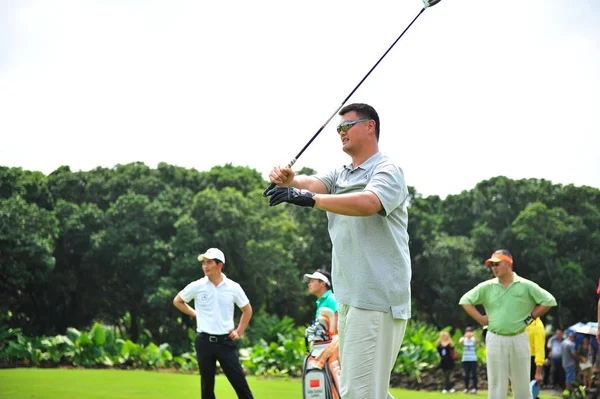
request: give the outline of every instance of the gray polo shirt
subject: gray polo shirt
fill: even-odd
[[[408,243],[409,239],[407,229],[408,218],[407,207],[408,192],[402,170],[379,151],[355,169],[348,165],[325,174],[314,176],[325,184],[329,194],[340,194],[366,191],[370,191],[376,194],[383,206],[380,212],[371,216],[348,216],[327,212],[329,222],[328,226],[333,248],[332,255],[332,278],[337,302],[362,309],[392,312],[393,318],[410,319],[411,304],[410,298],[411,263]]]

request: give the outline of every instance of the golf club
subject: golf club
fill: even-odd
[[[349,99],[356,91],[373,71],[399,40],[426,9],[440,2],[442,0],[423,0],[424,6],[418,14],[386,51],[357,85],[343,101],[341,104],[336,110],[326,121],[311,138],[298,154],[286,165],[289,169],[294,165],[297,160],[321,132],[335,115],[336,115]],[[268,192],[275,187],[275,184],[271,182],[267,188],[263,192],[263,197],[266,197]]]

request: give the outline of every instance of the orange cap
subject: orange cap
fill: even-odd
[[[498,253],[494,253],[491,257],[491,258],[486,260],[485,263],[488,266],[492,263],[503,261],[505,261],[512,265],[513,264],[513,260],[508,256]]]

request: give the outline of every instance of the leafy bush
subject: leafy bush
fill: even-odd
[[[247,347],[255,345],[261,340],[268,342],[278,342],[278,335],[290,336],[295,334],[297,327],[293,319],[287,316],[281,318],[276,315],[268,315],[262,308],[252,317],[251,328],[248,328],[240,341],[240,347]]]
[[[300,376],[302,371],[302,363],[306,353],[306,349],[303,329],[296,329],[295,333],[289,335],[277,334],[277,342],[268,343],[262,339],[252,347],[240,351],[242,363],[252,374],[257,375],[290,376]]]
[[[3,343],[0,358],[13,364],[32,365],[34,366],[68,364],[75,366],[90,367],[114,367],[112,366],[152,369],[174,366],[174,359],[166,343],[159,346],[151,343],[144,347],[131,341],[118,338],[114,331],[95,322],[89,332],[81,332],[74,328],[68,328],[66,335],[58,335],[54,337],[25,337],[18,331],[13,331],[10,335],[4,329],[0,330],[0,335],[8,337],[7,344]]]
[[[439,335],[439,331],[434,327],[428,326],[424,323],[409,321],[400,351],[396,360],[393,370],[394,372],[404,374],[411,377],[416,377],[419,382],[423,371],[429,369],[436,367],[439,361],[439,357],[435,343]]]
[[[0,363],[5,366],[29,365],[34,366],[55,366],[63,364],[86,367],[115,367],[153,369],[174,367],[183,372],[198,372],[198,367],[194,345],[196,334],[194,330],[188,328],[189,350],[176,356],[172,354],[168,343],[157,345],[151,342],[146,345],[136,343],[121,337],[116,329],[95,323],[89,331],[80,331],[74,328],[68,328],[66,334],[53,337],[25,337],[19,329],[11,329],[3,325],[0,326]],[[253,375],[300,376],[306,351],[303,327],[295,327],[291,319],[263,314],[257,318],[256,331],[261,331],[264,337],[258,338],[253,346],[244,347],[241,340],[240,359],[244,367]],[[439,336],[439,329],[411,319],[407,327],[403,343],[393,369],[394,373],[416,378],[420,382],[423,373],[436,367],[440,361],[435,342]],[[485,363],[485,345],[479,345],[477,353],[480,362]],[[463,334],[461,330],[456,329],[452,337],[456,343]],[[481,330],[475,330],[475,336],[481,339]],[[457,344],[457,352],[462,353],[462,346]]]
[[[185,372],[195,372],[199,370],[199,368],[195,353],[196,352],[187,352],[173,358],[173,362],[177,365],[180,371]]]

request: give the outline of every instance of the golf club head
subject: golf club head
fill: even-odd
[[[424,3],[424,7],[427,8],[435,5],[441,1],[442,0],[423,0]]]

